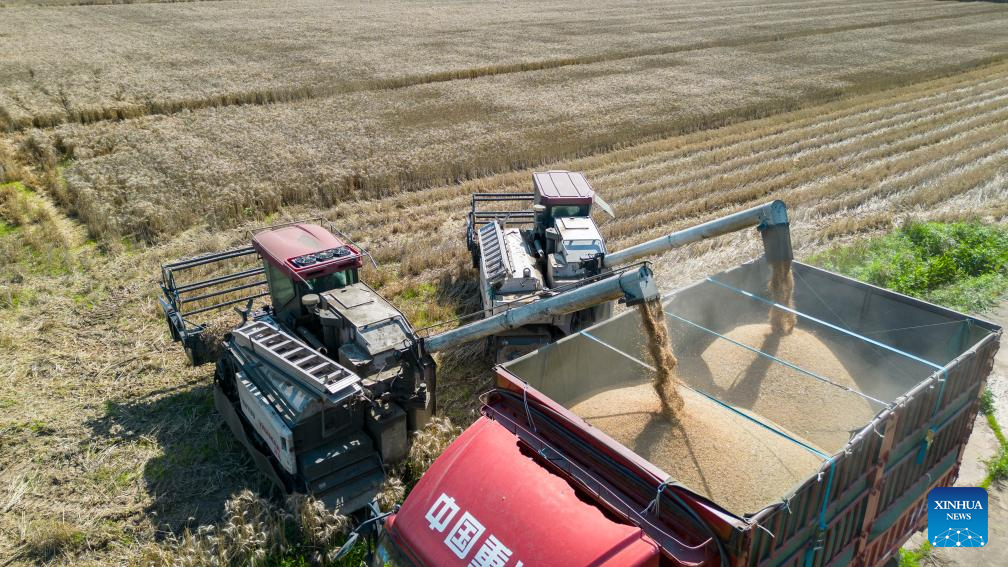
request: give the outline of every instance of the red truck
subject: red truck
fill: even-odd
[[[814,336],[852,371],[853,386],[837,384],[820,368],[803,368],[779,354],[730,338],[739,325],[766,321],[768,267],[763,260],[743,265],[667,295],[662,301],[679,361],[707,353],[714,343],[759,353],[758,359],[785,366],[801,384],[796,408],[768,420],[758,407],[697,380],[684,376],[682,384],[720,420],[746,422],[774,438],[800,444],[818,459],[812,468],[788,470],[801,477],[792,487],[748,510],[730,502],[719,489],[677,478],[678,462],[659,464],[577,409],[584,399],[609,389],[647,382],[638,312],[632,310],[496,368],[496,387],[483,396],[482,415],[433,463],[397,512],[384,519],[375,552],[376,565],[680,565],[765,566],[881,565],[890,560],[909,536],[926,526],[926,495],[931,488],[954,483],[1002,330],[991,323],[795,262],[794,311],[799,329]],[[854,395],[873,413],[838,444],[832,446],[809,421],[829,430],[843,419],[815,400],[817,388],[836,386],[836,403]],[[760,471],[779,463],[751,462],[743,455],[715,455],[736,465],[725,474],[759,484]]]

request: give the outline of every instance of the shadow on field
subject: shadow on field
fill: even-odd
[[[133,443],[157,453],[143,465],[143,479],[152,502],[145,510],[155,525],[175,532],[218,520],[222,515],[226,499],[237,491],[247,488],[266,494],[272,486],[256,469],[215,409],[210,385],[187,386],[154,392],[136,401],[124,402],[107,402],[105,416],[87,422],[95,434],[119,441]]]
[[[487,339],[479,339],[441,352],[436,359],[438,363],[438,414],[451,418],[457,425],[467,426],[474,420],[480,404],[479,395],[493,386],[491,369],[494,363],[487,350]],[[478,274],[470,266],[455,273],[445,273],[435,282],[437,301],[447,306],[459,316],[476,313],[482,309]],[[463,324],[481,319],[478,315],[458,323]],[[432,330],[438,332],[453,328],[455,324]]]

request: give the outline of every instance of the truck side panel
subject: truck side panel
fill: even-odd
[[[926,496],[930,488],[952,485],[957,477],[963,450],[972,430],[980,398],[999,346],[1000,328],[974,320],[968,320],[945,309],[847,279],[844,293],[861,295],[856,299],[863,304],[859,318],[846,320],[846,326],[857,329],[880,328],[878,318],[889,317],[900,323],[896,328],[934,324],[929,318],[954,315],[964,323],[956,344],[913,335],[931,332],[932,327],[922,327],[886,337],[889,344],[898,344],[909,353],[944,366],[899,399],[853,438],[846,450],[823,468],[822,474],[804,483],[784,506],[763,510],[752,519],[775,537],[760,529],[751,530],[752,542],[746,565],[799,566],[843,565],[854,562],[862,566],[883,564],[911,534],[927,526]],[[803,277],[820,279],[821,289],[840,276],[803,266]],[[963,353],[951,360],[944,354],[958,350]],[[826,320],[829,314],[816,313]]]

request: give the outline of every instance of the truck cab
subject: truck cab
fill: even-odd
[[[549,469],[546,460],[539,457],[517,436],[496,420],[484,416],[465,431],[434,463],[411,492],[398,513],[387,519],[378,539],[373,565],[393,566],[538,565],[587,565],[604,563],[629,566],[658,566],[661,554],[658,544],[639,527],[623,520],[597,503],[592,495]]]

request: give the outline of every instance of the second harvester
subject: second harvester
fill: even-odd
[[[755,226],[761,234],[768,263],[781,268],[779,278],[787,282],[793,257],[786,206],[778,200],[679,231],[618,251],[610,252],[592,216],[596,205],[611,217],[614,211],[594,190],[581,172],[549,171],[533,173],[533,193],[474,193],[467,222],[467,244],[480,278],[481,299],[485,315],[491,316],[518,305],[533,303],[592,278],[604,277],[617,267],[688,244]],[[488,348],[502,362],[514,359],[543,345],[607,319],[612,315],[613,302],[605,302],[579,311],[546,317],[493,334]],[[776,301],[786,304],[789,299],[775,296]]]

